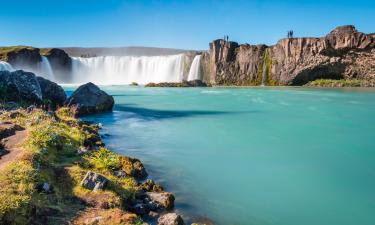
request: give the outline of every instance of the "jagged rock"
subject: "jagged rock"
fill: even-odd
[[[185,224],[181,216],[175,213],[169,213],[162,215],[158,220],[158,225],[183,225]]]
[[[149,179],[147,180],[139,186],[145,191],[148,192],[159,192],[163,191],[163,188],[159,185],[155,184],[155,182],[153,180]]]
[[[65,104],[70,107],[75,106],[77,115],[83,115],[101,112],[112,110],[114,103],[113,97],[107,94],[94,84],[90,82],[81,86],[66,100]]]
[[[146,177],[148,175],[144,167],[144,166],[139,159],[128,157],[122,156],[121,155],[120,160],[122,167],[121,169],[128,175],[137,178],[142,179]]]
[[[310,81],[321,78],[330,79],[349,79],[353,78],[362,79],[375,79],[375,42],[374,35],[365,34],[357,31],[354,26],[349,25],[338,27],[324,37],[318,38],[285,38],[278,41],[276,45],[272,46],[260,45],[250,45],[246,44],[240,45],[234,42],[229,42],[222,40],[216,40],[210,43],[210,48],[208,53],[204,53],[202,58],[203,76],[203,80],[209,83],[221,85],[303,85]]]
[[[81,186],[85,187],[87,189],[94,191],[100,190],[104,189],[108,181],[105,177],[97,173],[90,171],[88,171],[85,176],[82,180],[81,182]]]
[[[174,205],[174,199],[175,201],[174,195],[168,192],[147,192],[146,195],[151,201],[161,204],[165,209],[172,209]]]
[[[36,185],[36,188],[37,192],[48,193],[46,194],[51,193],[53,192],[53,186],[46,182],[42,182],[44,183],[40,183]]]
[[[45,79],[41,77],[37,77],[41,90],[42,94],[42,99],[48,101],[54,106],[61,106],[66,100],[66,94],[62,87],[55,83],[49,80]]]
[[[0,97],[7,100],[16,101],[37,102],[41,102],[42,98],[42,94],[41,89],[36,77],[33,73],[20,70],[12,72],[6,71],[0,71]]]

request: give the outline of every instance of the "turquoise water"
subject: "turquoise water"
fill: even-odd
[[[104,124],[103,132],[111,135],[104,140],[112,150],[139,158],[145,163],[151,177],[155,179],[176,195],[176,209],[188,220],[195,218],[209,218],[218,224],[267,225],[375,225],[375,91],[347,89],[267,88],[196,88],[189,89],[125,87],[114,86],[103,88],[115,97],[116,105],[113,113],[101,114],[90,118]]]

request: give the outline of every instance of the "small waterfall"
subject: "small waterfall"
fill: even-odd
[[[196,55],[194,58],[189,71],[188,77],[188,81],[197,80],[201,80],[200,71],[200,65],[201,55]]]
[[[8,63],[4,61],[0,61],[0,71],[9,70],[7,71],[12,71],[14,70],[12,66]]]
[[[45,56],[41,56],[42,60],[39,65],[38,71],[36,73],[37,76],[41,76],[52,81],[55,81],[55,77],[51,66],[47,57]]]
[[[133,82],[140,84],[146,84],[152,82],[156,83],[165,82],[181,82],[183,79],[183,67],[184,57],[183,53],[178,55],[160,56],[142,56],[138,57],[128,56],[103,56],[87,58],[77,57],[73,57],[73,83],[83,83],[88,81],[100,84],[130,84]]]

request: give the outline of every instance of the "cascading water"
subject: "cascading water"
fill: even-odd
[[[43,56],[41,56],[42,60],[39,64],[39,66],[38,71],[35,71],[38,76],[41,76],[45,78],[50,80],[55,81],[55,79],[53,71],[51,66],[47,57]]]
[[[188,76],[188,81],[199,80],[201,79],[200,72],[200,65],[201,55],[196,55],[194,58],[192,63],[190,69]]]
[[[152,82],[156,83],[165,82],[181,82],[183,79],[183,73],[184,57],[183,53],[178,55],[160,56],[143,56],[139,57],[127,56],[104,56],[88,58],[73,57],[73,83],[82,83],[90,81],[99,84],[130,84],[133,82],[140,84],[146,84]]]
[[[14,70],[12,66],[8,63],[3,61],[0,61],[0,71],[9,70],[7,71],[12,71]]]

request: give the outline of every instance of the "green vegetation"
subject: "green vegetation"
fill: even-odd
[[[331,80],[333,79],[319,79],[310,82],[305,86],[320,87],[358,87],[362,86],[361,83],[362,82],[361,80],[353,79]]]
[[[11,46],[7,47],[0,47],[0,60],[3,61],[7,61],[7,57],[8,53],[13,52],[17,52],[23,49],[26,49],[33,50],[34,48],[30,46]]]
[[[83,123],[74,118],[72,111],[66,108],[61,108],[54,114],[48,113],[39,109],[35,109],[29,112],[20,108],[17,112],[4,112],[0,115],[0,120],[14,123],[26,128],[28,135],[22,146],[22,153],[19,158],[6,166],[0,174],[0,224],[29,224],[30,221],[43,223],[47,217],[49,224],[62,224],[72,220],[72,224],[81,224],[82,215],[77,217],[77,212],[88,209],[112,209],[106,213],[109,219],[129,218],[130,224],[139,223],[139,218],[135,214],[126,213],[123,209],[128,199],[132,198],[139,189],[133,177],[119,178],[112,174],[113,169],[126,167],[130,161],[127,158],[114,153],[105,148],[101,148],[97,151],[90,151],[83,156],[78,153],[78,149],[85,148],[84,143],[94,135],[98,135],[96,126]],[[92,192],[82,187],[80,182],[88,170],[103,174],[109,181],[106,189],[102,191]],[[48,194],[35,191],[38,184],[49,183],[53,188],[53,192]],[[9,116],[13,113],[17,116]]]

